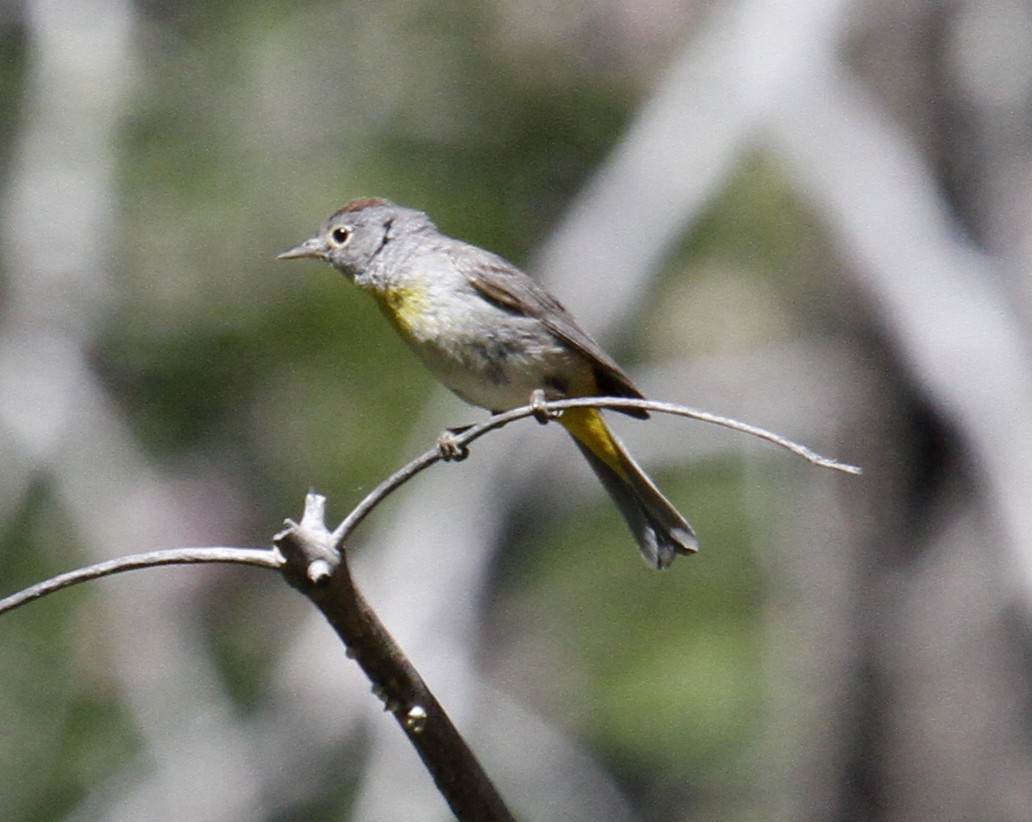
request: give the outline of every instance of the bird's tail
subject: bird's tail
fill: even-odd
[[[651,566],[662,569],[669,566],[677,554],[691,554],[698,550],[697,538],[691,526],[666,498],[633,459],[609,428],[598,409],[592,408],[573,408],[565,411],[558,421],[568,430],[623,516],[638,543],[642,555]]]

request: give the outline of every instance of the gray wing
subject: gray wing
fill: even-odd
[[[472,246],[467,246],[453,256],[456,265],[465,273],[474,289],[486,299],[508,311],[537,319],[543,323],[549,331],[581,353],[593,365],[600,392],[606,395],[633,398],[644,397],[619,366],[574,319],[561,303],[535,281],[517,268],[498,256]],[[648,417],[647,413],[631,409],[625,412],[633,416]]]

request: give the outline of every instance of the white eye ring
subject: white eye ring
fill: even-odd
[[[346,226],[337,226],[330,231],[328,239],[331,245],[338,248],[343,248],[349,243],[352,237],[353,233],[351,228]]]

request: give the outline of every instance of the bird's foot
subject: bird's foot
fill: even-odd
[[[550,421],[558,418],[559,414],[558,412],[549,411],[545,406],[546,398],[544,391],[540,388],[534,390],[531,394],[528,403],[532,410],[532,415],[540,424],[545,425]]]
[[[461,461],[469,457],[469,448],[457,440],[458,436],[470,429],[471,425],[447,429],[439,435],[436,443],[439,456],[444,461]]]

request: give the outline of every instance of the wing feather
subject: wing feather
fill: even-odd
[[[460,253],[454,255],[454,262],[463,268],[473,288],[483,297],[498,306],[513,313],[535,318],[544,324],[550,332],[582,354],[591,364],[594,369],[599,390],[604,395],[634,398],[645,398],[623,370],[575,320],[560,302],[530,277],[500,257],[478,250],[476,255]],[[648,417],[647,412],[632,409],[624,412],[637,417]]]

